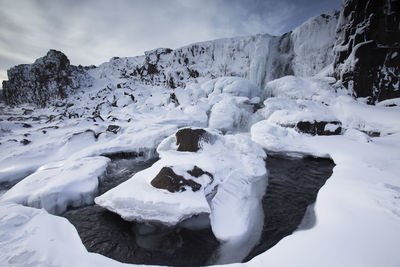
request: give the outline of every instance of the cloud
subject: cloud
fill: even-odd
[[[29,63],[46,54],[49,49],[53,48],[63,51],[74,64],[88,65],[93,64],[97,65],[114,56],[130,56],[141,55],[144,51],[159,47],[176,48],[190,43],[212,39],[264,33],[279,35],[295,27],[312,15],[316,15],[328,7],[339,7],[340,0],[310,0],[306,1],[294,0],[283,0],[279,1],[265,0],[140,0],[56,0],[0,0],[1,7],[0,14],[0,69],[4,74],[4,70],[16,64]]]

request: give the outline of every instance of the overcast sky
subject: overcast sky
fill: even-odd
[[[144,51],[160,47],[176,48],[190,43],[220,38],[265,33],[279,35],[291,30],[309,18],[333,9],[340,9],[341,0],[175,0],[0,0],[0,80],[7,79],[6,70],[14,65],[33,62],[37,58],[45,55],[48,50],[52,48],[63,51],[74,65],[97,65],[108,60],[114,56],[132,56],[141,55]]]

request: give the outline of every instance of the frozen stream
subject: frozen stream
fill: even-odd
[[[84,244],[89,251],[99,253],[119,261],[128,263],[182,266],[196,266],[213,263],[209,260],[219,245],[209,226],[206,218],[200,216],[190,229],[182,227],[169,228],[158,224],[127,222],[122,220],[119,216],[95,205],[67,212],[64,216],[71,221],[77,229]],[[263,205],[265,216],[263,231],[260,242],[252,251],[246,260],[250,259],[275,245],[281,239],[296,230],[303,218],[308,206],[314,202],[318,191],[330,176],[334,165],[331,160],[307,157],[303,158],[294,158],[277,154],[268,156],[267,163],[269,174],[269,180],[266,194],[263,199]],[[102,193],[123,182],[135,173],[152,165],[156,160],[151,160],[143,162],[136,159],[113,159],[107,170],[107,175],[106,182],[101,185],[100,192]],[[107,179],[114,177],[113,181]]]

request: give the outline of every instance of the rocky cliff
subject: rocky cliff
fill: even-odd
[[[225,76],[233,76],[247,78],[263,89],[268,81],[288,75],[307,76],[315,75],[332,62],[334,57],[333,48],[336,38],[336,27],[340,12],[334,11],[310,19],[292,31],[281,36],[273,36],[266,34],[244,37],[230,38],[196,43],[176,49],[160,48],[145,52],[144,56],[121,58],[114,58],[94,69],[72,66],[66,56],[60,52],[52,50],[44,57],[37,60],[31,65],[20,65],[13,68],[8,71],[9,80],[3,83],[5,102],[12,105],[29,102],[42,106],[54,103],[54,99],[64,98],[77,88],[86,88],[94,80],[102,80],[115,86],[121,83],[136,83],[165,86],[170,88],[185,87],[188,82],[200,82],[207,79]]]
[[[357,97],[370,97],[370,103],[374,103],[389,98],[400,97],[399,83],[400,73],[400,0],[344,0],[338,26],[338,40],[335,49],[335,59],[334,64],[335,74],[335,78],[340,79],[345,87],[352,89]]]
[[[88,68],[73,66],[65,55],[61,52],[54,50],[50,50],[45,57],[37,59],[32,65],[26,64],[15,66],[7,71],[9,81],[3,81],[3,96],[6,103],[10,105],[14,105],[24,103],[33,103],[40,106],[45,106],[50,103],[55,99],[60,98],[65,98],[72,90],[84,85],[87,80],[86,73]]]

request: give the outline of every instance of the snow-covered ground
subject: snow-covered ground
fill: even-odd
[[[305,76],[321,72],[313,77],[287,76],[270,81],[261,75],[268,68],[246,58],[242,77],[211,77],[207,69],[202,79],[188,80],[185,86],[172,90],[166,87],[142,84],[120,74],[123,70],[135,67],[142,58],[114,59],[89,72],[94,81],[91,87],[77,89],[74,94],[50,107],[41,109],[27,105],[11,108],[0,104],[0,194],[0,266],[120,266],[124,265],[100,255],[87,252],[73,226],[66,220],[57,216],[70,207],[78,207],[96,202],[128,219],[154,220],[169,224],[175,224],[192,215],[208,213],[213,232],[221,242],[217,263],[237,262],[244,258],[259,236],[260,202],[267,180],[265,175],[264,150],[291,154],[330,157],[336,164],[332,176],[322,188],[312,209],[306,216],[315,216],[315,225],[306,229],[301,229],[281,240],[277,245],[248,262],[231,265],[259,266],[400,266],[400,141],[400,99],[385,100],[375,106],[367,105],[365,99],[354,99],[333,79],[325,76],[332,71],[324,52],[331,49],[327,43],[319,44],[318,60],[310,56],[312,47],[304,46],[304,40],[317,38],[311,33],[306,34],[314,25],[311,19],[291,35],[295,44],[295,74]],[[159,155],[161,159],[151,167],[134,175],[130,180],[98,197],[96,188],[109,161],[106,157],[117,153],[135,155],[144,159]],[[216,138],[211,143],[203,142],[198,152],[178,151],[175,132],[189,126],[194,129],[204,129]],[[174,192],[154,187],[152,180],[163,167],[170,167],[174,173],[197,183],[192,189],[188,185]],[[248,38],[236,38],[232,45],[253,52],[250,58],[257,54],[257,46],[249,45]],[[275,45],[269,35],[257,36],[257,45]],[[318,132],[331,135],[311,135],[299,125],[319,127]],[[195,179],[188,171],[194,170],[196,166],[206,172]],[[224,40],[219,40],[215,45],[225,47]],[[215,49],[209,42],[202,45]],[[239,71],[241,64],[231,66]],[[180,49],[189,51],[191,46]],[[330,32],[335,27],[329,24]]]
[[[397,249],[400,238],[400,125],[400,107],[395,105],[399,101],[393,100],[374,106],[365,104],[363,100],[354,100],[341,89],[332,87],[330,79],[318,77],[310,78],[289,76],[269,82],[266,86],[270,93],[262,108],[253,113],[253,103],[260,104],[261,98],[255,98],[260,92],[257,86],[241,78],[221,78],[174,91],[179,104],[174,103],[167,90],[159,87],[139,86],[130,89],[117,88],[104,95],[121,105],[105,104],[98,114],[105,119],[92,118],[92,110],[96,110],[97,105],[90,106],[88,98],[101,94],[102,86],[74,96],[74,104],[68,112],[80,113],[78,118],[64,119],[57,116],[62,108],[29,110],[28,107],[14,108],[2,107],[1,159],[2,181],[15,181],[30,174],[1,197],[1,261],[5,264],[24,262],[53,264],[71,266],[75,263],[62,261],[72,253],[82,262],[98,261],[107,266],[118,263],[85,251],[75,230],[68,222],[44,211],[9,203],[19,203],[33,207],[41,207],[52,213],[62,213],[66,207],[84,205],[92,202],[101,173],[108,162],[102,155],[120,152],[135,152],[145,157],[151,157],[162,140],[166,138],[158,149],[161,160],[143,173],[147,179],[155,176],[162,166],[173,166],[177,174],[182,174],[183,166],[188,170],[196,164],[214,174],[216,180],[224,179],[217,169],[226,171],[229,165],[240,169],[241,164],[254,164],[255,149],[249,138],[268,150],[296,154],[308,154],[332,158],[336,165],[332,176],[320,191],[314,207],[315,225],[310,229],[298,231],[280,241],[276,246],[245,264],[249,266],[262,266],[270,264],[274,266],[398,266],[400,259]],[[209,154],[172,151],[175,146],[174,133],[183,126],[210,127],[231,134],[220,137],[230,141],[204,146],[204,151],[210,150]],[[193,214],[215,210],[211,218],[214,232],[222,241],[231,228],[225,225],[229,217],[226,212],[235,210],[225,206],[220,213],[214,203],[244,203],[239,199],[257,195],[252,190],[234,188],[236,194],[222,197],[223,185],[209,205],[203,192],[185,191],[191,201],[195,199],[194,195],[203,196],[202,208],[194,210]],[[341,135],[315,136],[299,132],[293,125],[300,121],[341,121]],[[225,116],[233,118],[242,117],[249,125],[226,123]],[[68,244],[69,249],[57,249],[54,243]],[[124,91],[128,91],[141,101],[134,102]],[[138,181],[140,173],[125,183]],[[247,227],[238,223],[238,232],[243,231]],[[210,182],[207,175],[202,175],[205,185]],[[380,137],[370,137],[366,133],[379,133]],[[239,105],[223,104],[228,99]],[[226,160],[232,156],[238,157],[239,161]],[[32,142],[25,145],[19,142],[24,139]],[[242,145],[249,141],[249,152]],[[63,227],[63,236],[58,232],[57,227]],[[241,151],[235,156],[235,146]],[[193,202],[188,202],[189,207],[195,208]],[[122,190],[130,189],[122,184]],[[47,122],[52,114],[55,118]],[[119,125],[115,129],[108,125]],[[117,191],[116,196],[124,194]],[[242,218],[251,218],[250,214]],[[250,134],[245,132],[250,127]]]

